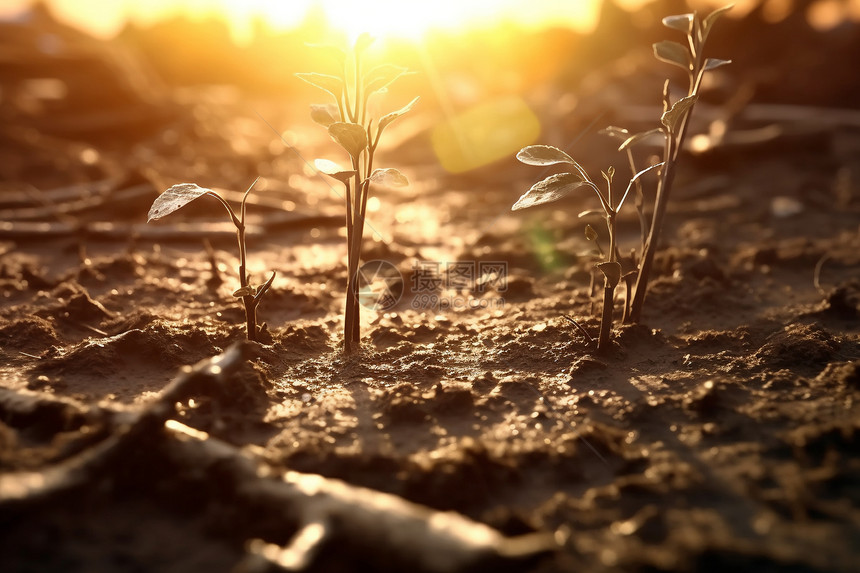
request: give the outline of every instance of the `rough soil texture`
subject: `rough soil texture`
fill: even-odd
[[[576,213],[596,206],[587,195],[565,203],[511,214],[510,206],[541,172],[508,159],[461,175],[446,174],[435,162],[426,126],[436,121],[430,109],[399,125],[383,158],[414,181],[408,190],[379,190],[369,221],[382,238],[368,238],[364,259],[389,261],[407,278],[419,261],[507,262],[506,279],[482,290],[435,291],[439,299],[466,303],[431,309],[409,289],[393,309],[363,311],[363,350],[349,357],[340,352],[346,252],[340,200],[266,124],[290,127],[283,137],[309,159],[338,152],[301,109],[262,96],[252,103],[231,88],[168,88],[167,102],[133,104],[116,96],[115,122],[149,112],[150,126],[86,131],[104,106],[66,116],[61,109],[29,113],[28,99],[5,99],[0,144],[3,183],[0,231],[0,472],[48,471],[100,444],[113,430],[96,412],[133,412],[145,407],[186,366],[216,355],[244,338],[243,313],[232,293],[237,287],[235,236],[217,204],[193,205],[155,225],[143,223],[150,203],[163,188],[183,180],[240,191],[258,174],[264,175],[250,206],[249,255],[254,281],[279,273],[258,314],[267,325],[246,366],[231,371],[229,390],[198,389],[178,403],[174,418],[278,467],[336,478],[441,510],[452,510],[511,535],[550,532],[559,547],[515,571],[853,571],[860,560],[860,258],[860,120],[847,104],[798,91],[799,101],[751,101],[730,112],[703,103],[693,133],[711,133],[715,145],[683,156],[642,324],[617,326],[611,351],[600,356],[562,315],[570,315],[595,337],[600,301],[589,294],[593,253]],[[157,436],[141,439],[68,492],[10,510],[0,499],[0,571],[234,571],[254,537],[283,546],[298,526],[236,500],[223,476],[163,462]],[[587,127],[596,109],[606,116],[569,151],[591,170],[626,161],[600,145],[599,125],[643,123],[641,101],[654,104],[664,69],[633,54],[590,76],[566,110],[557,97],[570,85],[539,86],[526,96],[547,127],[540,142],[563,146]],[[384,570],[388,547],[363,547],[361,541],[329,544],[309,571]],[[760,71],[740,62],[715,88],[718,103]],[[626,249],[638,244],[637,217],[632,209],[620,218]],[[631,90],[630,66],[640,66],[645,84]],[[844,29],[833,50],[848,46]],[[605,103],[607,92],[628,101]]]

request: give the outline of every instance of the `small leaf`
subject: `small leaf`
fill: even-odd
[[[618,284],[620,282],[622,269],[620,264],[615,261],[611,261],[607,262],[603,262],[596,265],[596,266],[603,274],[605,278],[605,286],[609,288],[615,288]]]
[[[589,216],[596,216],[605,217],[605,213],[602,210],[592,209],[582,211],[578,214],[578,218],[581,218]]]
[[[629,147],[635,144],[644,140],[653,135],[663,133],[658,127],[653,129],[635,134],[629,137],[619,146],[618,150],[623,151]]]
[[[370,34],[365,32],[359,35],[354,45],[353,49],[356,55],[360,54],[366,49],[374,42],[374,38]]]
[[[608,126],[599,131],[600,134],[624,140],[629,137],[629,132],[627,129],[616,126]]]
[[[707,38],[711,29],[718,18],[731,9],[735,4],[729,4],[729,5],[716,9],[703,19],[700,42],[704,42]]]
[[[416,97],[403,107],[396,111],[384,115],[379,121],[378,129],[380,133],[390,124],[398,118],[412,109],[412,108],[419,99],[419,97]]]
[[[358,159],[362,152],[364,152],[368,144],[366,131],[361,125],[353,123],[337,122],[330,125],[328,129],[330,136],[348,152],[353,159]]]
[[[367,95],[381,90],[389,85],[397,79],[407,73],[409,69],[391,64],[383,64],[372,69],[365,74],[364,79],[364,88]]]
[[[725,60],[713,58],[706,58],[704,65],[704,70],[707,71],[715,69],[731,63],[731,60]]]
[[[344,84],[342,79],[338,77],[325,74],[315,73],[297,73],[296,77],[333,95],[339,101],[343,93]]]
[[[598,238],[598,234],[590,224],[587,224],[585,228],[585,236],[588,241],[596,241]]]
[[[591,184],[583,180],[578,174],[568,173],[563,173],[550,176],[532,186],[527,192],[522,195],[512,207],[512,210],[518,210],[558,200],[568,195],[580,187]]]
[[[517,154],[517,159],[525,164],[537,166],[545,166],[563,163],[570,164],[578,164],[567,153],[555,147],[546,145],[532,145],[521,149]]]
[[[679,43],[671,41],[662,41],[657,43],[653,44],[654,53],[656,58],[660,60],[680,67],[686,70],[692,69],[692,59],[689,50]]]
[[[254,296],[256,290],[253,286],[247,285],[235,290],[232,294],[233,297],[241,298],[245,296]]]
[[[695,94],[680,99],[672,105],[670,109],[663,113],[661,118],[661,122],[672,134],[676,133],[677,127],[682,120],[695,103],[698,96]]]
[[[402,174],[399,170],[392,168],[387,168],[385,169],[378,169],[374,170],[369,179],[374,182],[382,185],[398,187],[408,186],[409,182],[405,175]]]
[[[325,127],[329,127],[333,123],[340,121],[340,114],[336,105],[332,104],[311,104],[311,119],[315,122]]]
[[[181,183],[171,187],[158,196],[153,203],[149,211],[147,222],[159,219],[177,210],[201,196],[208,193],[215,193],[210,189],[200,187],[193,183]]]
[[[345,183],[357,173],[353,170],[346,170],[336,163],[325,159],[315,159],[314,164],[317,170],[322,173]]]
[[[681,31],[686,34],[690,33],[693,20],[693,14],[685,14],[675,15],[664,17],[662,21],[663,25],[669,28]]]

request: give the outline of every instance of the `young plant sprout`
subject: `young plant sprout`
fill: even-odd
[[[667,80],[663,89],[663,111],[659,127],[631,136],[626,129],[615,127],[606,128],[605,133],[624,139],[618,151],[626,151],[629,165],[633,175],[624,193],[619,198],[613,194],[612,185],[615,170],[611,166],[602,174],[607,186],[603,192],[582,167],[565,152],[552,146],[540,145],[529,146],[520,150],[516,157],[523,163],[540,166],[568,164],[573,166],[573,172],[552,175],[532,186],[513,206],[514,210],[556,201],[583,187],[592,189],[599,199],[610,242],[608,250],[604,253],[597,243],[597,233],[589,224],[586,228],[586,238],[598,245],[603,261],[596,265],[604,277],[604,293],[598,347],[602,351],[608,348],[612,326],[615,288],[623,277],[627,285],[623,322],[636,322],[640,320],[654,255],[664,220],[679,152],[683,145],[691,112],[699,96],[699,91],[704,73],[730,63],[730,61],[703,57],[704,45],[716,20],[732,6],[727,6],[716,10],[704,18],[695,13],[670,16],[663,19],[665,27],[684,32],[687,37],[687,47],[677,42],[664,41],[654,44],[654,53],[658,59],[683,68],[688,72],[689,84],[687,95],[671,102]],[[635,253],[631,256],[635,269],[623,273],[617,243],[616,218],[628,195],[634,189],[642,234],[641,257],[637,264]],[[631,146],[653,135],[662,135],[664,141],[663,162],[638,170]],[[659,172],[655,201],[650,224],[644,212],[644,194],[640,179],[643,174],[658,168]],[[589,338],[586,331],[574,322]]]
[[[604,287],[603,308],[598,339],[598,351],[605,351],[609,346],[614,310],[614,292],[622,277],[622,267],[619,261],[616,226],[617,215],[634,185],[642,175],[652,170],[662,167],[663,163],[653,165],[636,173],[630,180],[624,193],[619,197],[613,193],[612,185],[615,172],[614,167],[609,167],[602,175],[605,182],[605,192],[598,186],[581,166],[566,153],[552,146],[534,145],[521,149],[517,156],[520,161],[529,165],[544,166],[559,164],[568,164],[573,166],[574,172],[553,175],[534,185],[513,204],[512,210],[517,210],[558,200],[583,187],[591,189],[598,197],[605,220],[610,243],[605,255],[606,260],[596,265],[604,277]],[[589,224],[586,228],[586,237],[590,240],[597,240],[596,232]]]
[[[249,194],[257,180],[247,189],[242,199],[238,215],[227,201],[211,189],[200,187],[193,183],[183,183],[172,186],[156,198],[149,211],[147,222],[159,219],[177,210],[201,196],[208,195],[219,201],[226,209],[236,229],[239,249],[239,265],[238,269],[240,284],[240,288],[233,292],[233,296],[241,299],[245,310],[248,340],[257,341],[258,328],[256,318],[256,310],[262,298],[270,287],[276,275],[274,271],[266,282],[260,285],[251,285],[246,269],[246,255],[245,226],[246,202]]]
[[[340,66],[339,76],[316,73],[301,73],[296,75],[302,80],[331,94],[337,103],[311,106],[311,119],[328,129],[329,136],[349,154],[350,167],[343,167],[326,159],[317,159],[314,164],[319,171],[341,182],[345,190],[348,271],[347,280],[344,328],[344,348],[347,353],[355,350],[360,342],[360,316],[358,271],[361,255],[366,210],[371,184],[398,186],[408,185],[408,179],[395,168],[374,169],[374,159],[383,131],[395,120],[409,111],[420,98],[415,98],[402,108],[375,120],[368,111],[368,100],[375,94],[385,92],[394,81],[408,73],[408,69],[389,64],[384,64],[365,71],[362,66],[362,54],[373,41],[369,35],[363,34],[358,38],[350,53],[335,47],[326,47]]]

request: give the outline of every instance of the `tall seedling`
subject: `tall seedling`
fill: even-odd
[[[299,78],[327,92],[335,98],[335,104],[311,105],[311,116],[314,121],[327,128],[330,137],[346,151],[350,160],[350,166],[345,168],[329,160],[317,159],[314,164],[319,171],[337,180],[343,185],[346,210],[347,252],[348,264],[344,328],[344,348],[347,353],[358,348],[360,341],[360,314],[358,278],[367,205],[371,184],[398,186],[408,185],[408,179],[395,168],[374,169],[374,158],[383,132],[391,123],[411,109],[419,98],[415,98],[401,109],[387,114],[376,120],[369,114],[368,103],[372,95],[385,92],[394,81],[408,73],[407,69],[389,64],[384,64],[365,71],[362,66],[363,53],[372,42],[372,38],[365,34],[358,38],[351,51],[347,52],[337,48],[326,46],[339,65],[340,71],[337,76],[317,73],[299,73]]]
[[[604,277],[604,293],[598,347],[599,351],[608,348],[613,320],[615,289],[623,278],[628,284],[623,320],[627,322],[639,322],[655,251],[664,219],[678,156],[686,134],[689,118],[698,96],[704,72],[731,63],[727,60],[703,58],[703,47],[715,21],[732,6],[727,6],[713,12],[703,19],[696,13],[671,16],[663,19],[663,24],[669,28],[682,31],[687,35],[688,46],[666,40],[653,45],[656,58],[686,69],[690,81],[687,95],[671,102],[667,81],[663,90],[663,111],[659,127],[632,136],[623,128],[609,127],[605,132],[624,139],[618,151],[626,151],[629,165],[633,174],[624,193],[619,197],[613,195],[612,184],[615,171],[612,166],[602,173],[606,185],[604,191],[591,179],[583,167],[562,150],[546,145],[529,146],[520,150],[516,157],[523,163],[539,166],[566,164],[573,166],[573,172],[552,175],[532,186],[513,206],[514,210],[556,201],[581,188],[591,189],[598,198],[605,221],[610,243],[601,263],[596,265]],[[642,231],[641,256],[637,265],[635,254],[631,257],[636,268],[625,273],[621,266],[617,241],[616,218],[631,190],[635,190]],[[637,168],[632,149],[633,145],[652,135],[661,134],[664,140],[663,161],[641,170]],[[650,223],[644,213],[644,194],[640,177],[649,171],[660,168],[655,201]],[[596,240],[595,232],[589,225],[586,230],[588,240]]]

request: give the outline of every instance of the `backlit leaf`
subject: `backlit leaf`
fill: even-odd
[[[693,20],[693,14],[686,14],[674,15],[663,18],[662,22],[664,26],[681,31],[688,35],[690,32]]]
[[[355,175],[356,171],[344,169],[336,163],[325,159],[316,159],[314,162],[315,168],[320,172],[336,179],[342,182],[346,183],[349,179]]]
[[[616,126],[608,126],[599,131],[600,134],[624,140],[629,137],[629,132],[627,129]]]
[[[397,79],[408,72],[407,68],[402,67],[391,64],[383,64],[372,69],[365,74],[364,79],[364,83],[365,93],[369,95],[374,92],[379,91],[385,88]]]
[[[611,288],[615,288],[618,284],[620,282],[622,269],[620,263],[613,261],[603,262],[596,265],[597,268],[603,273],[606,280],[605,282],[605,286]]]
[[[662,41],[657,43],[653,44],[654,53],[656,58],[660,60],[680,67],[686,70],[690,70],[692,65],[691,55],[688,49],[679,43],[672,41]]]
[[[392,168],[388,168],[384,169],[378,169],[374,170],[369,179],[374,182],[379,184],[388,186],[401,187],[409,185],[408,179],[399,170]]]
[[[704,70],[707,71],[712,70],[731,63],[731,60],[725,60],[713,58],[707,58],[704,65]]]
[[[380,132],[386,128],[391,123],[401,116],[410,111],[415,104],[420,99],[416,97],[403,107],[396,111],[384,115],[379,121],[379,126],[378,128]]]
[[[565,197],[577,189],[590,184],[582,179],[578,174],[568,173],[563,173],[550,176],[532,186],[527,192],[522,195],[512,207],[512,210],[518,210],[555,201]]]
[[[353,123],[337,122],[330,125],[328,129],[330,136],[348,152],[352,158],[357,159],[366,148],[368,143],[365,129],[360,125]]]
[[[300,79],[333,95],[339,101],[343,93],[344,84],[342,79],[336,76],[317,73],[297,73],[296,76]]]
[[[598,234],[594,228],[588,223],[585,228],[585,236],[588,241],[596,241],[598,238]]]
[[[729,4],[729,5],[716,9],[703,19],[700,42],[704,42],[707,38],[711,29],[718,18],[731,9],[735,4]]]
[[[670,109],[663,113],[661,119],[661,123],[668,129],[670,133],[676,133],[678,127],[681,121],[696,102],[698,96],[694,94],[680,99],[672,105]]]
[[[340,121],[340,114],[336,105],[332,104],[311,104],[311,116],[312,120],[321,125],[328,127],[333,123]]]
[[[517,154],[517,159],[523,163],[530,165],[543,166],[558,164],[562,163],[571,164],[578,164],[567,153],[555,147],[546,145],[532,145],[521,149]]]
[[[618,150],[622,151],[635,144],[652,136],[656,134],[661,134],[661,130],[658,127],[653,129],[635,134],[629,137],[619,146]]]
[[[208,193],[215,193],[210,189],[200,187],[193,183],[181,183],[171,187],[158,196],[153,203],[149,211],[147,222],[159,219],[177,210],[201,196]]]
[[[234,297],[240,298],[246,296],[253,296],[257,292],[254,286],[247,285],[235,290],[232,294],[233,298]]]

